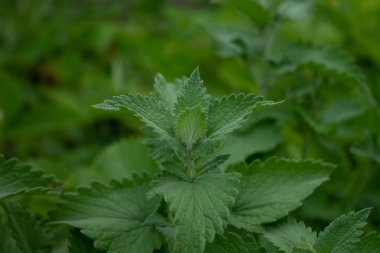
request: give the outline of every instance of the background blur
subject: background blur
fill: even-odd
[[[338,165],[330,181],[321,187],[298,212],[301,217],[313,221],[329,221],[341,214],[360,207],[375,206],[371,217],[373,226],[380,224],[380,176],[379,172],[380,154],[380,119],[378,106],[380,94],[380,0],[336,0],[312,1],[306,6],[299,1],[277,1],[290,3],[281,9],[283,19],[277,29],[274,41],[262,40],[264,23],[235,6],[224,4],[213,4],[207,1],[131,0],[118,1],[94,0],[72,1],[17,0],[0,2],[0,153],[32,164],[59,178],[67,190],[96,179],[106,181],[137,171],[153,170],[155,163],[146,158],[146,149],[141,143],[140,123],[129,114],[96,110],[90,106],[116,95],[132,92],[150,93],[156,72],[162,73],[169,81],[190,73],[198,64],[207,89],[211,94],[218,95],[234,92],[254,92],[276,101],[286,100],[283,104],[263,110],[254,115],[246,127],[228,139],[221,150],[232,154],[230,163],[245,159],[249,161],[274,155],[297,159],[306,158],[321,159]],[[269,57],[262,60],[261,54],[269,43],[273,43]],[[283,59],[298,63],[282,69]],[[262,74],[254,75],[258,68]],[[270,88],[262,86],[270,82]]]

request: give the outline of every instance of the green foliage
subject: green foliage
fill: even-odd
[[[311,229],[306,227],[302,222],[297,223],[295,220],[291,220],[270,228],[265,232],[265,237],[281,250],[283,252],[289,253],[294,252],[307,252],[322,253],[329,252],[333,253],[353,252],[354,249],[359,249],[364,246],[359,245],[356,247],[363,232],[362,229],[365,225],[370,209],[364,209],[355,213],[353,212],[342,216],[333,221],[328,227],[317,235]],[[364,250],[361,252],[370,252],[374,247],[369,245],[368,250]],[[372,243],[376,243],[372,238],[367,240]]]
[[[32,165],[17,165],[14,159],[0,158],[0,252],[79,252],[194,252],[327,253],[331,252],[376,253],[380,248],[378,231],[368,232],[379,227],[380,110],[379,105],[380,56],[378,31],[380,4],[377,0],[362,1],[350,0],[319,1],[287,0],[215,0],[213,5],[201,1],[119,0],[95,4],[90,1],[18,1],[1,4],[0,62],[0,152],[6,157],[17,156]],[[190,76],[169,81],[197,64],[202,66],[207,93],[197,67]],[[90,106],[107,97],[112,98],[97,106],[109,111],[96,110]],[[277,105],[251,93],[260,94],[271,100],[286,100]],[[73,190],[80,184],[88,185],[93,180],[102,182]],[[369,209],[352,213],[369,206],[373,207],[365,229]],[[151,77],[156,70],[166,75],[157,74],[151,87]],[[347,214],[326,225],[343,212]]]
[[[155,249],[159,248],[161,243],[158,233],[154,228],[155,213],[159,207],[161,199],[158,197],[148,200],[145,195],[149,189],[147,185],[135,185],[129,181],[120,182],[112,181],[109,187],[100,183],[93,183],[91,188],[82,188],[78,189],[78,194],[72,195],[66,195],[61,207],[61,211],[52,214],[53,219],[72,226],[80,228],[82,233],[95,240],[95,247],[110,252],[151,252]]]
[[[4,160],[4,156],[0,156],[0,199],[25,192],[40,190],[46,190],[49,186],[53,178],[47,176],[41,171],[31,170],[31,166],[25,165],[16,165],[16,159]]]
[[[333,166],[329,164],[311,161],[303,161],[299,162],[283,159],[272,158],[264,162],[256,161],[249,165],[243,164],[236,166],[230,166],[229,170],[239,171],[243,175],[238,195],[230,217],[230,223],[238,228],[243,228],[251,232],[255,230],[257,226],[266,223],[275,221],[285,216],[291,211],[300,206],[302,200],[312,193],[312,191],[322,183],[327,180]]]

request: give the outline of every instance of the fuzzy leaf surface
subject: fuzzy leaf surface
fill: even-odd
[[[207,133],[208,137],[213,138],[219,138],[233,131],[237,128],[241,127],[244,122],[249,113],[250,114],[256,103],[263,99],[252,94],[233,94],[229,96],[225,96],[221,98],[212,100],[209,108],[208,117],[208,122]]]
[[[243,228],[249,231],[253,231],[258,224],[266,223],[275,221],[285,216],[291,211],[297,208],[301,205],[301,201],[312,193],[315,188],[328,179],[331,172],[334,166],[316,161],[304,161],[300,162],[284,159],[276,158],[272,158],[264,162],[257,160],[252,163],[248,166],[244,164],[240,166],[237,165],[228,167],[228,171],[237,171],[243,174],[238,195],[229,220],[232,225],[238,228]]]
[[[133,186],[130,182],[126,181],[122,183],[112,181],[109,187],[100,183],[93,183],[91,188],[79,188],[77,195],[66,195],[59,211],[52,214],[52,218],[55,223],[64,223],[81,229],[81,232],[95,241],[95,247],[99,249],[106,250],[110,253],[150,253],[159,248],[161,243],[159,235],[151,222],[161,202],[160,198],[156,197],[149,200],[146,197],[146,193],[150,188],[146,185]]]
[[[173,252],[178,253],[198,253],[204,251],[206,243],[213,241],[216,233],[222,233],[226,224],[226,220],[230,214],[229,208],[233,205],[237,190],[240,175],[237,173],[226,173],[224,174],[203,174],[199,176],[192,181],[186,181],[174,176],[163,176],[152,182],[155,187],[149,192],[148,196],[153,196],[157,194],[162,195],[170,207],[170,211],[174,214],[175,236],[175,240]]]
[[[175,105],[175,111],[178,116],[182,112],[188,108],[192,108],[200,104],[204,108],[208,107],[209,100],[206,94],[206,90],[204,86],[203,87],[203,82],[200,78],[199,68],[196,68],[192,73],[189,78],[184,79],[180,89],[179,95],[177,99],[177,103]]]
[[[161,101],[162,101],[171,109],[169,110],[174,110],[174,106],[177,100],[177,98],[179,94],[179,89],[178,85],[173,84],[169,84],[161,74],[157,74],[155,77],[154,86],[155,91]]]
[[[42,190],[46,188],[52,180],[52,178],[44,175],[42,171],[35,171],[31,170],[31,166],[27,165],[16,165],[16,159],[3,160],[5,159],[0,154],[0,199],[4,198],[24,192],[27,192],[37,190]]]
[[[161,136],[167,137],[174,136],[174,117],[167,107],[154,96],[145,96],[137,94],[126,95],[114,96],[112,100],[107,100],[100,104],[93,106],[96,108],[110,110],[118,110],[121,108],[127,109],[131,111],[142,121],[149,127],[153,129],[157,133]]]
[[[192,108],[187,109],[181,113],[178,117],[176,125],[176,137],[185,143],[188,148],[191,148],[194,143],[201,137],[205,136],[206,132],[206,116],[200,104]]]
[[[311,228],[306,227],[303,222],[297,222],[294,220],[290,220],[289,222],[285,222],[276,226],[268,228],[263,236],[266,238],[277,247],[284,252],[288,252],[290,253],[294,251],[294,249],[301,250],[308,250],[312,252],[314,243],[317,237],[317,233],[313,232]]]
[[[332,253],[342,253],[351,252],[355,248],[356,244],[360,241],[360,237],[363,233],[362,228],[367,224],[366,220],[370,212],[370,209],[364,209],[357,212],[351,212],[347,215],[343,215],[338,218],[331,223],[321,232],[319,234],[314,246],[316,251],[319,253],[323,253],[327,252]]]

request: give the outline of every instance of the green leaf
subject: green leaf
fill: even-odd
[[[363,234],[362,228],[367,224],[366,220],[370,212],[369,208],[355,212],[351,212],[347,215],[343,215],[338,218],[331,223],[321,232],[319,234],[314,246],[317,253],[322,253],[328,252],[331,253],[344,253],[351,252],[359,241],[360,236]]]
[[[199,139],[205,136],[206,132],[206,116],[200,104],[192,108],[187,109],[178,115],[176,126],[176,137],[185,143],[188,149],[191,149],[192,145]]]
[[[50,252],[51,250],[52,243],[48,229],[44,225],[44,224],[22,206],[18,204],[9,202],[5,202],[4,207],[8,217],[7,222],[8,228],[9,226],[11,239],[5,240],[5,241],[11,242],[12,239],[18,250],[17,252]]]
[[[206,246],[205,253],[258,253],[262,252],[257,244],[255,240],[251,235],[247,235],[243,237],[241,237],[233,232],[229,232],[225,235],[217,235],[214,241]]]
[[[197,67],[192,73],[190,77],[184,79],[182,84],[180,88],[180,94],[175,105],[175,112],[177,116],[182,112],[188,108],[192,108],[200,104],[205,110],[207,107],[209,102],[209,98],[206,94],[206,90],[203,85],[203,81],[200,79],[199,68]]]
[[[31,170],[31,166],[27,165],[16,165],[16,159],[4,160],[4,156],[0,155],[0,199],[4,198],[24,192],[28,192],[38,190],[46,190],[51,182],[53,178],[47,176],[41,171],[35,171]]]
[[[103,152],[99,154],[95,162],[94,167],[99,173],[102,180],[106,180],[123,178],[132,179],[134,175],[142,176],[145,174],[149,175],[153,177],[154,173],[158,170],[156,165],[152,159],[148,158],[148,150],[145,145],[144,146],[141,139],[123,139],[108,146]]]
[[[152,128],[159,135],[170,139],[174,134],[174,117],[167,107],[161,102],[156,98],[152,96],[144,96],[136,94],[126,95],[114,96],[112,100],[105,100],[103,104],[94,105],[95,108],[110,110],[119,110],[120,108],[124,108],[134,112],[135,116],[142,120],[147,126]]]
[[[229,220],[232,225],[238,228],[243,228],[249,231],[253,231],[258,224],[266,223],[275,221],[285,216],[291,211],[299,207],[303,199],[310,195],[315,188],[328,179],[331,172],[334,166],[317,161],[301,161],[299,162],[285,159],[271,158],[264,162],[257,160],[252,163],[248,166],[244,164],[241,166],[237,165],[228,167],[228,171],[237,171],[243,174],[238,195]]]
[[[51,214],[54,223],[64,223],[81,229],[81,232],[95,241],[95,247],[99,249],[106,250],[110,253],[121,253],[125,252],[136,253],[151,253],[155,249],[160,248],[161,243],[159,234],[155,229],[152,221],[161,201],[160,197],[155,197],[148,200],[145,195],[150,188],[146,185],[133,186],[132,182],[126,181],[121,182],[111,181],[110,187],[99,183],[93,183],[91,188],[78,188],[78,194],[65,196],[64,201],[60,206],[61,209]]]
[[[221,98],[212,100],[209,108],[208,117],[207,136],[210,138],[220,138],[225,136],[225,135],[242,126],[245,121],[247,117],[252,111],[252,110],[259,101],[262,101],[262,97],[255,96],[254,94],[233,94],[229,96],[225,96]]]
[[[303,250],[308,250],[309,252],[313,252],[313,245],[317,237],[317,233],[313,232],[311,228],[307,228],[303,222],[297,222],[293,219],[291,220],[280,224],[273,227],[269,227],[265,232],[264,237],[266,238],[277,247],[284,252],[288,252],[290,253],[294,252],[294,249]]]
[[[353,253],[380,253],[380,234],[378,233],[372,232],[362,237],[360,241],[352,252]]]
[[[168,84],[162,74],[157,74],[155,78],[154,87],[156,93],[161,101],[165,102],[165,103],[170,109],[172,111],[174,110],[174,106],[177,101],[177,98],[179,94],[179,89],[178,85]]]
[[[213,241],[216,233],[222,233],[226,224],[226,221],[230,213],[229,208],[233,205],[237,190],[240,175],[237,173],[228,173],[224,174],[203,174],[197,177],[192,181],[184,181],[179,178],[172,176],[163,176],[153,182],[154,188],[149,192],[148,196],[153,196],[157,194],[162,195],[170,207],[170,211],[174,214],[175,236],[175,240],[173,252],[178,253],[199,253],[204,251],[206,243]]]

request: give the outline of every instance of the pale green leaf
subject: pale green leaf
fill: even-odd
[[[172,111],[174,110],[174,106],[177,101],[177,98],[179,94],[179,89],[178,85],[167,83],[165,79],[162,74],[157,74],[155,78],[154,87],[156,93],[161,101],[165,102],[166,106],[168,106]]]
[[[206,133],[206,116],[200,104],[192,108],[187,109],[178,115],[176,126],[176,137],[186,144],[187,148],[190,149],[195,142],[202,137],[204,137]]]
[[[0,155],[0,199],[21,193],[26,192],[37,190],[46,190],[53,178],[47,176],[41,171],[35,171],[31,170],[31,166],[25,165],[17,165],[15,159],[4,160],[4,156]]]
[[[294,249],[301,250],[308,250],[313,252],[313,245],[317,237],[317,233],[313,232],[311,228],[306,227],[303,222],[298,222],[293,219],[287,222],[284,222],[273,227],[269,227],[266,231],[264,235],[267,239],[277,247],[284,252],[289,253],[293,253]]]
[[[231,224],[239,228],[243,228],[249,231],[254,230],[256,225],[275,221],[285,216],[291,211],[297,208],[301,205],[301,201],[311,194],[315,188],[328,179],[331,172],[334,166],[317,161],[296,161],[276,158],[272,158],[264,162],[257,160],[249,165],[237,166],[230,166],[228,170],[233,171],[239,171],[244,175],[241,181],[239,193],[236,199],[236,202],[232,209],[232,213],[229,220]]]
[[[170,211],[174,214],[175,236],[175,240],[173,252],[178,253],[199,253],[204,251],[206,243],[213,241],[216,233],[222,233],[226,224],[226,220],[230,214],[229,208],[233,205],[235,197],[237,193],[237,187],[239,183],[239,173],[227,173],[225,174],[203,174],[197,177],[192,181],[184,181],[176,177],[163,176],[154,181],[154,188],[149,192],[149,196],[153,196],[157,194],[162,195],[170,207]]]
[[[94,105],[95,109],[96,108],[111,110],[118,110],[121,108],[127,109],[131,111],[149,127],[150,127],[157,133],[164,137],[169,138],[174,136],[174,117],[167,107],[154,96],[145,96],[137,94],[126,95],[114,96],[112,100],[105,100],[103,104]]]
[[[178,116],[182,112],[188,108],[192,108],[200,104],[205,110],[207,108],[209,101],[208,95],[206,95],[206,90],[203,85],[203,81],[200,79],[199,68],[197,67],[192,73],[190,77],[183,80],[177,100],[177,102],[175,105],[175,111]]]
[[[360,241],[352,252],[353,253],[380,253],[380,234],[375,232],[372,232],[362,237]]]
[[[207,136],[210,138],[220,138],[225,136],[225,135],[242,126],[245,121],[247,117],[252,111],[252,110],[259,101],[262,101],[262,97],[255,96],[254,94],[233,94],[229,96],[225,96],[221,98],[212,100],[210,105],[208,115]]]
[[[132,186],[134,185],[126,180],[122,183],[112,181],[109,187],[100,183],[93,183],[91,188],[78,188],[78,194],[65,196],[59,210],[52,214],[52,218],[55,223],[64,223],[81,229],[81,232],[95,241],[95,247],[99,249],[106,250],[110,253],[152,253],[154,249],[160,248],[161,243],[159,234],[155,229],[152,221],[161,201],[160,197],[155,197],[148,200],[145,193],[150,189],[147,185]]]
[[[357,212],[351,212],[347,215],[343,215],[338,218],[331,223],[321,232],[319,234],[314,246],[316,252],[321,253],[344,253],[351,252],[359,241],[360,237],[363,233],[362,228],[367,224],[366,220],[370,212],[370,209],[364,209]]]
[[[232,232],[228,232],[227,234],[223,235],[217,235],[215,239],[212,243],[207,244],[206,248],[205,253],[258,253],[262,252],[260,248],[257,244],[255,240],[251,235],[247,235],[242,237]]]

